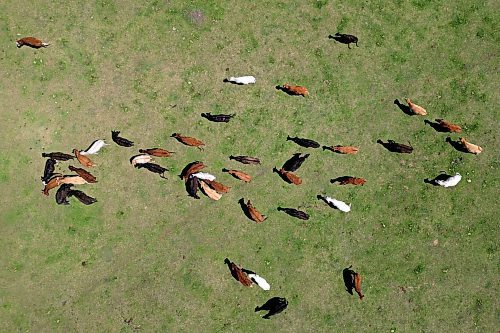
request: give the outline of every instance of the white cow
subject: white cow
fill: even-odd
[[[104,146],[107,145],[104,141],[105,140],[98,139],[100,140],[96,140],[84,151],[80,151],[80,154],[83,155],[97,154],[100,149]]]
[[[252,84],[256,83],[256,78],[252,76],[243,76],[241,77],[231,77],[225,80],[225,82],[230,82],[235,84],[244,85]]]
[[[441,186],[446,187],[451,187],[455,186],[460,182],[462,177],[460,174],[461,173],[457,173],[453,176],[450,176],[446,179],[439,179],[435,180],[435,183]]]
[[[351,204],[349,204],[349,205],[344,202],[327,196],[326,198],[325,196],[325,200],[336,208],[343,212],[350,212],[351,208]]]
[[[252,273],[248,274],[248,276],[251,280],[264,290],[270,290],[270,286],[268,282],[265,279],[254,273]]]
[[[198,172],[191,175],[193,177],[195,177],[199,179],[212,181],[216,179],[216,177],[211,174],[202,172]]]

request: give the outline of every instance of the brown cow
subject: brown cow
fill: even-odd
[[[477,145],[468,142],[463,138],[459,138],[460,141],[463,146],[463,148],[469,152],[469,153],[476,154],[476,155],[482,152],[483,148]]]
[[[364,295],[362,294],[361,287],[361,275],[358,273],[354,273],[354,288],[360,299],[361,300],[363,299]]]
[[[322,146],[323,150],[330,150],[333,152],[341,154],[356,154],[359,152],[359,148],[352,146],[345,146],[337,145],[335,146]]]
[[[153,156],[160,157],[170,157],[175,152],[170,152],[166,150],[159,148],[153,148],[149,149],[139,149],[140,154],[141,153],[145,153]]]
[[[67,184],[80,185],[89,183],[82,177],[80,176],[65,176],[58,180],[59,185],[60,184]]]
[[[219,193],[227,193],[229,192],[231,187],[225,185],[216,181],[212,180],[212,181],[207,179],[203,181],[208,184],[208,185]]]
[[[206,183],[202,180],[201,181],[200,179],[199,184],[203,193],[207,195],[210,198],[217,201],[218,200],[223,196],[217,192],[217,191],[213,189]]]
[[[347,184],[356,185],[363,185],[366,183],[366,179],[362,178],[353,177],[349,176],[342,176],[344,177],[339,177],[335,179],[332,179],[331,182],[332,183],[338,182],[340,186],[341,185],[349,185]]]
[[[427,114],[426,110],[422,107],[413,103],[412,103],[410,99],[407,98],[405,99],[407,103],[409,108],[413,114],[417,115],[421,115],[423,116],[427,115]]]
[[[89,168],[92,167],[96,166],[87,156],[83,155],[81,155],[79,150],[75,149],[73,149],[73,153],[81,164],[84,166]]]
[[[252,287],[253,283],[252,281],[245,272],[238,266],[227,258],[224,261],[225,264],[227,264],[230,270],[232,276],[243,285],[248,287]]]
[[[45,184],[45,185],[44,189],[42,191],[44,195],[48,196],[50,190],[59,186],[60,184],[60,180],[64,177],[60,176],[56,176],[52,178]]]
[[[206,145],[201,141],[197,139],[192,137],[182,136],[182,135],[178,133],[174,133],[170,136],[176,138],[177,140],[178,141],[184,144],[189,146],[193,146],[199,148],[200,150],[204,149],[201,147]]]
[[[303,96],[305,97],[309,95],[309,93],[306,87],[293,85],[285,84],[284,84],[281,89],[291,95],[298,95]]]
[[[79,176],[83,178],[89,183],[95,183],[97,182],[96,177],[87,171],[81,168],[77,168],[70,165],[68,168],[69,168],[69,170],[76,172]]]
[[[242,197],[239,201],[240,204],[244,210],[247,216],[255,222],[260,223],[266,220],[267,218],[266,216],[261,214],[259,211],[257,211],[249,199],[246,204],[243,199]]]
[[[248,183],[249,182],[251,181],[252,177],[249,175],[243,172],[236,170],[230,169],[232,170],[229,170],[224,168],[223,167],[222,172],[226,172],[230,174],[234,177]]]
[[[301,178],[294,174],[294,173],[284,170],[283,168],[279,169],[273,168],[273,171],[278,173],[286,182],[295,184],[296,185],[300,185],[302,182]]]
[[[41,41],[41,40],[34,37],[25,37],[16,41],[16,45],[19,49],[20,48],[25,45],[33,48],[37,48],[46,47],[50,45],[49,43],[45,43]]]
[[[435,119],[435,120],[438,124],[444,131],[457,133],[461,133],[462,129],[460,126],[449,122],[443,119]]]
[[[184,180],[187,180],[191,174],[199,172],[201,170],[207,166],[202,163],[203,162],[196,161],[188,164],[182,171],[180,175],[180,178]]]

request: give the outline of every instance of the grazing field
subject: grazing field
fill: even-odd
[[[0,1],[0,229],[0,332],[497,332],[499,325],[498,185],[499,181],[498,127],[499,5],[493,1],[392,0],[356,1],[208,1],[42,1]],[[42,194],[43,152],[85,149],[94,139],[104,139],[110,144],[93,157],[98,183],[76,186],[99,201],[87,207],[72,199],[70,206],[57,206],[53,190],[48,198]],[[202,160],[217,179],[233,188],[218,201],[189,198],[178,174],[188,162]],[[129,165],[129,158],[141,148],[156,147],[176,152],[172,157],[154,159],[169,170],[167,180]],[[263,276],[271,285],[270,292],[242,286],[232,278],[224,262],[225,257]],[[312,154],[297,172],[304,182],[299,186],[287,184],[271,169],[280,166],[297,151]],[[341,155],[319,149],[302,148],[286,139],[287,135],[309,138],[329,146],[339,144],[361,147],[358,155]],[[363,276],[363,301],[345,291],[341,271],[350,265]],[[253,309],[273,296],[287,297],[288,309],[266,321]],[[463,180],[454,188],[435,187],[422,181],[442,172],[462,174]],[[246,218],[237,202],[241,198],[249,199],[269,219],[258,225]],[[455,150],[445,139],[462,137],[485,148],[478,156]],[[462,134],[438,133],[423,121],[442,118],[462,126]],[[408,116],[393,102],[407,97],[427,109],[428,116]],[[412,144],[413,154],[394,154],[375,142],[380,139]],[[341,213],[315,198],[321,193],[352,204],[352,212]],[[52,44],[43,49],[16,48],[15,39],[32,35]],[[207,145],[203,151],[182,145],[169,136],[175,132],[201,139]],[[290,96],[274,88],[285,83],[307,86],[310,94],[307,98]],[[359,36],[359,47],[340,44],[327,37],[339,31]],[[340,175],[367,178],[365,186],[340,186],[329,182]],[[257,79],[256,85],[239,86],[221,82],[228,76],[254,75]],[[276,210],[278,206],[300,208],[311,215],[310,221],[301,221]],[[224,167],[247,171],[254,179],[247,185],[220,171]],[[199,115],[203,112],[237,114],[229,123],[212,123]],[[229,155],[259,156],[263,165],[243,165],[228,159]],[[110,140],[112,129],[136,143],[133,148],[120,147]],[[57,171],[65,170],[77,161],[58,163]]]

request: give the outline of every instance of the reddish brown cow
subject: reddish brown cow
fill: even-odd
[[[202,148],[205,144],[203,142],[197,139],[192,137],[182,136],[182,135],[178,133],[174,133],[170,136],[176,138],[178,141],[184,144],[189,146],[193,146],[199,148],[200,150],[204,149]]]
[[[352,146],[347,146],[335,145],[337,146],[333,146],[327,147],[329,146],[323,146],[323,150],[330,150],[336,153],[343,154],[356,154],[359,152],[359,148]]]
[[[286,84],[285,83],[282,87],[283,90],[288,93],[292,95],[298,95],[303,96],[305,97],[309,95],[308,89],[302,86],[298,86]]]
[[[19,48],[25,45],[33,48],[37,48],[46,47],[50,45],[50,44],[42,42],[41,40],[34,37],[25,37],[16,41],[16,46]]]

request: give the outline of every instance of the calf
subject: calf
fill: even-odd
[[[55,164],[58,162],[54,159],[50,158],[48,158],[45,164],[43,177],[42,175],[41,179],[43,184],[45,185],[47,181],[55,175],[54,170],[55,172]]]
[[[208,185],[219,193],[227,193],[229,192],[231,187],[229,187],[221,183],[217,182],[214,180],[209,180],[208,179],[204,180]]]
[[[280,313],[286,309],[288,305],[288,301],[284,298],[278,297],[274,297],[270,299],[265,303],[265,304],[259,307],[258,305],[255,309],[255,312],[264,310],[269,312],[261,318],[268,319],[272,316]]]
[[[78,175],[84,179],[89,183],[97,183],[96,177],[87,171],[81,168],[77,168],[70,165],[69,167],[68,167],[70,171],[76,172]]]
[[[199,184],[202,191],[202,192],[210,198],[217,201],[223,196],[217,192],[217,191],[213,189],[207,184],[202,180],[200,180]]]
[[[329,38],[341,43],[346,44],[347,44],[349,49],[351,49],[350,46],[351,43],[353,43],[358,47],[359,47],[357,43],[358,43],[358,37],[348,34],[342,34],[338,32],[334,35],[329,35]]]
[[[83,155],[80,154],[79,150],[75,149],[73,149],[73,154],[74,152],[75,156],[82,165],[89,168],[92,167],[96,166],[87,156]]]
[[[118,135],[122,132],[118,131],[112,131],[112,140],[117,144],[124,147],[130,147],[134,146],[134,142],[133,142]]]
[[[367,181],[363,178],[360,178],[348,176],[342,176],[331,180],[330,182],[333,183],[338,182],[340,186],[341,185],[349,185],[347,184],[355,185],[359,185],[363,186],[366,182]]]
[[[153,162],[151,155],[145,154],[139,154],[141,155],[136,155],[131,157],[130,160],[129,160],[132,165],[135,166],[138,164],[148,163]]]
[[[410,99],[406,98],[405,101],[406,101],[411,112],[415,115],[420,115],[424,116],[427,115],[427,111],[422,107],[413,103],[412,103]]]
[[[55,199],[56,197],[56,203],[60,205],[69,205],[69,201],[67,201],[67,197],[68,197],[70,191],[73,184],[62,184],[57,191],[56,194]]]
[[[202,147],[206,145],[201,141],[197,139],[192,137],[182,136],[182,135],[178,133],[174,133],[170,136],[176,138],[176,140],[183,144],[188,146],[192,146],[196,147],[201,150],[203,149]]]
[[[72,159],[76,158],[75,157],[71,155],[60,152],[53,152],[51,153],[42,153],[42,157],[46,157],[61,161],[66,161]]]
[[[230,121],[232,117],[236,116],[234,115],[236,114],[227,114],[229,115],[223,114],[213,115],[210,113],[201,113],[201,116],[209,120],[209,121],[218,122],[224,122],[226,123]]]
[[[273,168],[273,172],[275,172],[279,174],[283,180],[287,182],[288,183],[292,183],[296,185],[300,185],[302,182],[301,178],[291,172],[287,171],[283,169],[279,169]]]
[[[158,157],[170,157],[175,152],[171,152],[160,148],[154,148],[150,149],[139,149],[139,152],[145,154],[147,154]]]
[[[68,195],[69,197],[73,196],[77,198],[80,202],[86,205],[90,205],[98,201],[94,198],[89,196],[83,192],[79,190],[71,190]]]
[[[227,82],[239,85],[242,85],[255,84],[256,80],[256,78],[252,76],[243,76],[241,77],[231,77],[224,79],[224,82]]]
[[[333,152],[340,154],[356,154],[359,152],[359,148],[352,146],[345,146],[337,145],[335,146],[322,146],[323,150],[330,150]]]
[[[300,153],[296,153],[288,160],[283,164],[282,169],[286,171],[293,172],[295,172],[310,155],[311,154],[305,154],[305,155],[301,157],[300,155],[302,155]]]
[[[309,220],[309,215],[306,213],[302,211],[292,208],[284,208],[278,207],[277,209],[278,211],[282,211],[291,216],[300,219],[305,220]]]
[[[186,165],[179,176],[180,178],[185,180],[188,179],[191,174],[199,172],[201,170],[207,166],[202,163],[203,162],[198,161],[194,161]]]
[[[50,190],[59,186],[60,184],[60,180],[64,177],[60,176],[56,176],[52,178],[45,184],[45,185],[44,189],[42,191],[44,195],[48,196]]]
[[[309,95],[309,93],[306,87],[293,85],[285,84],[281,87],[278,88],[282,90],[285,92],[290,95],[294,95],[301,96],[305,97]]]
[[[397,143],[392,140],[387,140],[389,141],[385,143],[380,139],[376,142],[382,145],[388,150],[392,152],[401,153],[412,153],[413,149],[412,145],[408,145]]]
[[[86,150],[82,151],[80,151],[80,154],[83,155],[97,154],[100,149],[106,145],[107,145],[104,140],[98,139],[100,140],[95,140]]]
[[[166,179],[168,178],[164,175],[167,170],[168,172],[168,169],[161,166],[157,164],[151,163],[143,163],[141,164],[136,164],[135,167],[139,169],[144,168],[150,171],[151,172],[159,174],[160,177]]]
[[[227,264],[232,276],[243,285],[249,287],[253,286],[252,285],[252,281],[248,276],[239,266],[232,262],[227,258],[225,258],[224,263]]]
[[[258,158],[246,156],[236,156],[230,155],[229,158],[231,160],[235,160],[241,163],[246,164],[261,164],[261,162]]]
[[[238,179],[248,183],[249,182],[252,180],[252,177],[249,175],[241,171],[230,169],[232,170],[229,170],[224,168],[223,167],[222,172],[226,172],[230,174],[234,177]]]
[[[307,148],[319,148],[320,146],[321,145],[317,142],[313,140],[309,139],[294,137],[287,136],[287,141],[292,141],[301,146]]]
[[[189,195],[190,196],[196,199],[200,199],[200,198],[197,193],[198,191],[199,183],[199,179],[196,177],[190,176],[192,177],[188,177],[185,182],[185,186],[186,190]]]
[[[459,138],[460,142],[465,150],[470,153],[475,154],[477,155],[483,151],[483,148],[479,146],[466,141],[464,138]]]
[[[29,47],[38,49],[39,48],[44,47],[44,48],[50,45],[49,43],[45,43],[40,40],[40,39],[33,37],[26,37],[19,39],[16,41],[16,45],[19,49],[20,48],[25,45]]]

